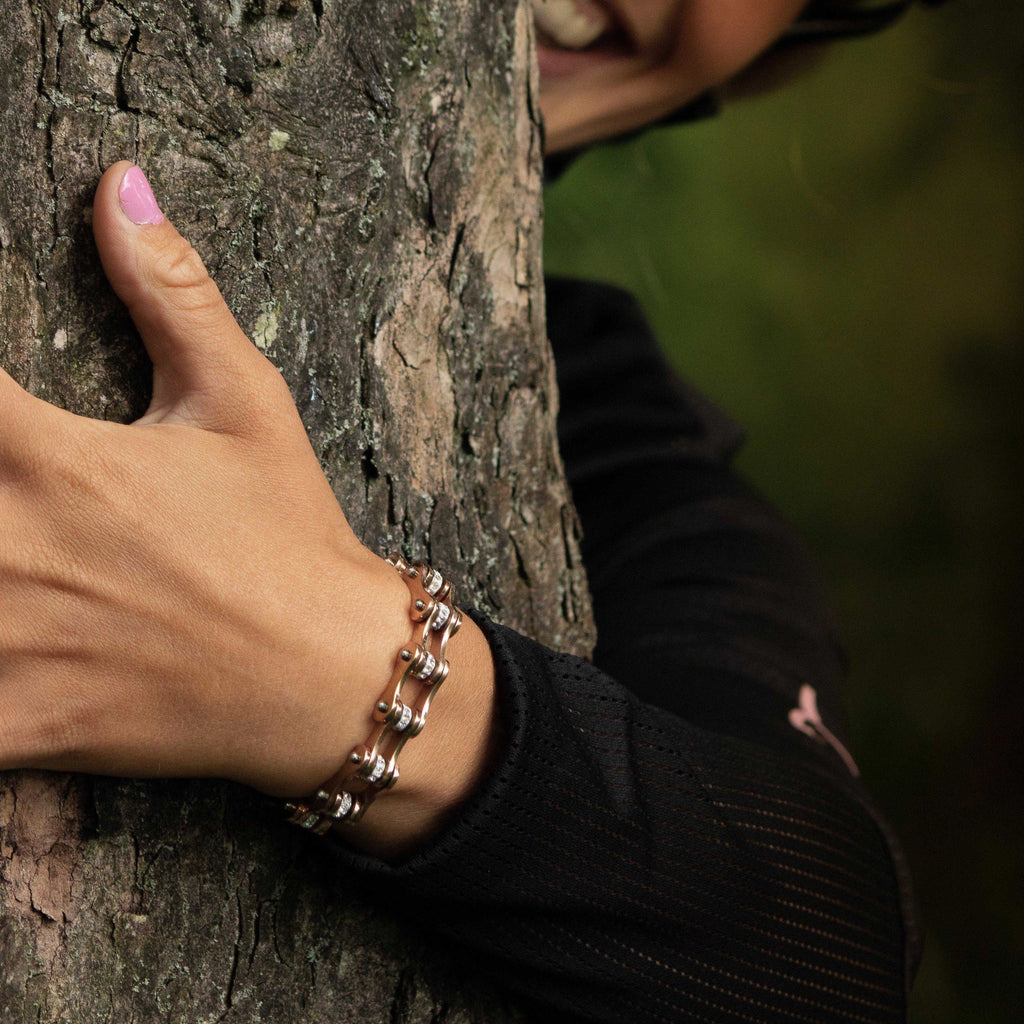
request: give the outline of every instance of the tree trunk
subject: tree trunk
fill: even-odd
[[[128,421],[146,406],[149,368],[136,334],[103,278],[88,227],[89,204],[101,168],[124,157],[145,167],[168,214],[200,251],[240,322],[284,373],[340,502],[364,541],[427,556],[461,581],[460,598],[555,647],[581,652],[590,644],[589,609],[576,546],[576,526],[555,446],[553,368],[544,342],[540,242],[539,133],[529,14],[512,0],[221,0],[170,0],[122,5],[101,0],[0,0],[0,363],[33,393],[83,415]],[[5,1021],[434,1021],[513,1019],[515,1012],[474,985],[354,892],[341,896],[319,843],[282,823],[272,800],[219,781],[145,782],[9,772],[0,777],[0,1017]]]

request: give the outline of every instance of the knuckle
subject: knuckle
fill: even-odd
[[[249,396],[261,412],[270,412],[294,409],[294,401],[286,381],[278,370],[266,357],[260,356],[251,379]]]
[[[35,724],[34,735],[36,748],[39,754],[49,761],[71,757],[82,751],[82,729],[74,717],[63,708],[49,710],[44,714],[40,715]]]
[[[60,699],[38,702],[33,707],[26,709],[25,720],[20,723],[20,735],[25,747],[25,756],[40,766],[65,764],[79,760],[87,753],[90,747],[89,739],[93,716],[82,700],[62,694]]]
[[[25,465],[44,455],[49,442],[54,423],[58,418],[52,415],[56,408],[15,385],[0,396],[0,471]]]
[[[260,447],[267,452],[293,449],[295,437],[305,437],[305,430],[288,385],[281,373],[270,363],[262,358],[254,371],[247,374],[245,383],[240,392],[244,397],[239,413],[238,432],[258,440]]]
[[[50,411],[38,403],[25,409],[25,421],[16,429],[6,430],[0,425],[6,444],[0,443],[0,479],[16,490],[8,491],[6,496],[13,499],[17,493],[22,496],[44,493],[63,478],[68,470],[76,465],[73,449],[59,417],[49,415]]]
[[[150,283],[168,293],[175,304],[187,308],[203,307],[210,304],[214,299],[219,299],[219,293],[201,258],[192,245],[179,236],[157,255],[149,269]]]

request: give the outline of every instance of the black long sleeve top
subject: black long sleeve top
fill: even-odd
[[[537,1018],[605,1022],[902,1022],[918,945],[908,879],[897,845],[865,794],[843,740],[838,694],[844,667],[809,559],[786,525],[728,466],[740,436],[732,422],[668,371],[635,305],[624,293],[602,286],[552,280],[548,287],[549,323],[561,388],[560,438],[582,524],[599,637],[594,664],[551,651],[476,614],[494,652],[506,743],[498,768],[445,835],[400,865],[386,864],[337,845],[339,860],[403,896],[420,920],[472,954],[479,968],[533,1002]]]

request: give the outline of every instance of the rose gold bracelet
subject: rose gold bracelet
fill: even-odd
[[[397,759],[407,741],[422,732],[434,694],[448,677],[450,666],[445,656],[448,644],[463,622],[462,612],[452,603],[452,585],[441,573],[422,562],[409,563],[398,553],[389,553],[385,559],[399,572],[411,590],[411,618],[415,626],[412,643],[398,651],[393,679],[373,708],[372,717],[376,725],[365,742],[353,748],[341,768],[308,799],[285,803],[288,822],[322,835],[336,826],[358,822],[378,795],[394,786],[399,777]]]

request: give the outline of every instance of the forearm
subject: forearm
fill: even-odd
[[[480,969],[572,1020],[650,1022],[687,1019],[760,1020],[768,1001],[774,1020],[902,1020],[905,949],[898,885],[889,850],[855,783],[832,753],[792,730],[771,748],[698,728],[671,714],[638,702],[608,677],[577,659],[551,652],[507,630],[487,625],[497,668],[505,737],[498,763],[449,828],[402,863],[391,866],[335,845],[343,872],[353,868],[370,876],[376,891],[471,953]]]

